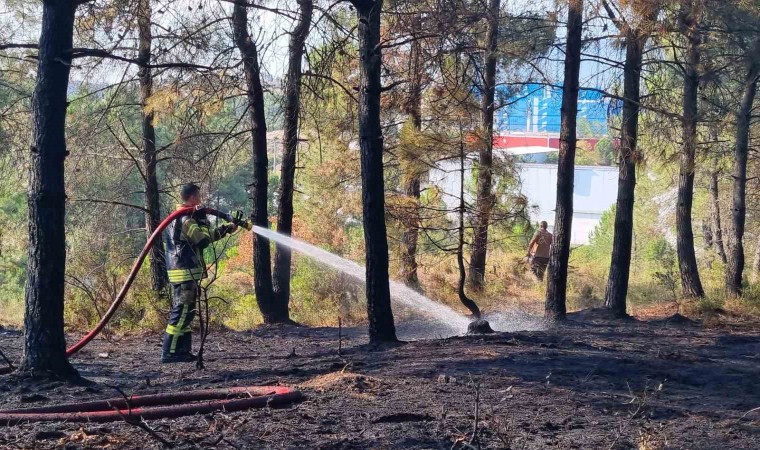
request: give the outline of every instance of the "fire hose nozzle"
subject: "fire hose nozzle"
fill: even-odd
[[[229,214],[225,214],[222,218],[225,220],[249,231],[251,231],[253,227],[253,224],[251,220],[247,220],[243,218],[244,214],[240,211],[235,211]]]

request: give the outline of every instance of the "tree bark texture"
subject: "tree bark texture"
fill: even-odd
[[[43,12],[38,57],[37,78],[32,100],[33,129],[28,193],[29,235],[24,328],[24,349],[20,371],[37,375],[50,375],[65,378],[77,377],[77,373],[67,360],[64,330],[64,282],[66,259],[64,162],[67,155],[65,128],[66,124],[67,96],[72,51],[75,3],[68,0],[45,0],[43,4]]]
[[[621,130],[621,151],[613,244],[610,268],[605,296],[605,306],[610,309],[615,317],[622,318],[627,316],[626,307],[632,250],[634,205],[636,178],[636,167],[639,156],[637,145],[639,105],[640,101],[640,84],[643,53],[646,40],[641,34],[629,28],[626,32],[626,53],[624,65],[624,95]]]
[[[748,158],[750,125],[753,105],[757,89],[758,77],[760,73],[760,41],[756,41],[748,57],[747,70],[741,104],[736,117],[736,129],[734,155],[732,210],[732,228],[733,236],[729,261],[726,276],[726,288],[729,293],[736,296],[741,295],[743,286],[742,280],[745,261],[743,238],[745,229],[746,213],[747,162]]]
[[[683,294],[687,297],[704,297],[704,292],[699,274],[694,245],[694,238],[692,226],[692,211],[697,143],[698,99],[699,78],[698,67],[700,63],[700,37],[698,19],[692,2],[688,2],[681,14],[681,22],[682,32],[686,38],[685,51],[682,110],[683,108],[682,127],[682,146],[680,154],[678,194],[676,216],[677,240],[677,251]]]
[[[241,55],[245,77],[251,132],[253,168],[252,183],[248,186],[252,207],[252,216],[254,224],[265,228],[269,228],[267,205],[268,183],[268,166],[264,96],[264,91],[261,82],[257,49],[248,31],[248,19],[246,6],[236,2],[233,8],[232,22],[234,39]],[[271,259],[269,240],[256,233],[253,251],[254,287],[257,302],[265,323],[275,323],[287,321],[287,315],[283,317],[281,308],[277,305],[272,286]]]
[[[357,11],[359,39],[360,71],[359,125],[362,190],[363,224],[366,256],[366,288],[370,343],[391,342],[397,341],[390,299],[389,278],[389,263],[385,216],[383,158],[383,138],[380,117],[381,77],[381,60],[380,31],[382,0],[351,0]]]
[[[399,276],[402,282],[411,287],[419,287],[416,256],[420,224],[419,215],[421,188],[421,175],[414,160],[419,155],[412,155],[407,162],[408,173],[404,175],[405,180],[403,190],[404,194],[414,202],[414,211],[405,218],[404,228],[401,239],[401,266]],[[422,49],[419,40],[415,40],[411,43],[409,73],[410,86],[405,110],[417,135],[421,130],[422,118],[421,112],[422,102],[422,74],[423,70],[422,57]]]
[[[711,215],[710,219],[712,239],[712,243],[720,259],[724,265],[728,263],[724,245],[722,228],[720,202],[719,195],[719,171],[716,164],[710,172],[709,188],[711,207]]]
[[[300,15],[297,23],[290,36],[288,66],[285,82],[283,156],[281,166],[280,189],[277,222],[277,231],[282,234],[290,236],[292,232],[292,225],[294,212],[293,201],[299,131],[300,100],[302,69],[302,62],[305,49],[305,43],[311,24],[313,9],[313,0],[299,0]],[[289,321],[289,309],[291,266],[292,256],[289,247],[277,244],[275,250],[275,257],[273,273],[273,288],[277,306],[280,310],[279,316]]]
[[[489,0],[488,10],[486,15],[487,23],[486,47],[481,96],[481,125],[483,134],[478,161],[476,208],[473,227],[474,233],[470,259],[468,285],[472,290],[483,290],[488,241],[488,230],[495,198],[492,191],[493,177],[493,126],[494,118],[498,36],[499,26],[500,0]]]
[[[152,14],[150,0],[139,0],[137,7],[138,33],[139,42],[138,57],[141,67],[138,72],[140,91],[142,130],[142,149],[143,167],[142,174],[145,188],[144,202],[146,210],[145,215],[146,231],[147,237],[151,236],[160,223],[162,218],[160,203],[160,196],[157,175],[157,162],[154,119],[154,113],[148,110],[148,102],[152,94],[153,86],[152,70],[146,66],[151,63],[152,47],[151,18]],[[168,283],[165,261],[163,238],[159,236],[151,250],[150,259],[152,286],[155,291],[161,291]]]
[[[545,311],[545,317],[550,320],[564,320],[566,316],[566,295],[568,268],[571,240],[571,230],[573,211],[574,167],[576,148],[576,127],[582,40],[583,0],[572,0],[569,5],[565,59],[560,131],[560,145],[558,157],[557,190],[554,231],[554,240],[551,250],[548,272]]]

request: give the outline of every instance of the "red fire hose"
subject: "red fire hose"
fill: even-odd
[[[43,407],[0,411],[0,426],[14,425],[19,423],[60,421],[73,422],[105,422],[135,419],[149,420],[164,418],[173,418],[195,414],[205,414],[217,411],[234,412],[254,408],[283,406],[301,400],[303,396],[300,391],[294,391],[287,387],[279,386],[248,386],[239,387],[190,391],[120,398],[80,403],[58,405]]]

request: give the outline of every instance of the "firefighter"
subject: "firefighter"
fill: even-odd
[[[196,356],[191,352],[192,344],[191,324],[196,314],[196,304],[200,291],[199,280],[208,277],[202,251],[213,242],[235,232],[238,226],[233,223],[221,226],[212,230],[206,214],[201,208],[201,192],[199,186],[191,183],[182,186],[180,193],[182,203],[177,209],[191,206],[199,209],[195,213],[177,218],[167,228],[167,239],[166,258],[168,279],[173,291],[173,301],[168,323],[163,339],[162,363],[191,362],[196,361]],[[240,219],[243,213],[237,212],[233,215]]]

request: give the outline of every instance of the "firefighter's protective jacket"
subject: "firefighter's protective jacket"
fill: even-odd
[[[207,277],[206,268],[203,256],[203,250],[213,242],[220,239],[232,231],[231,224],[219,227],[212,231],[207,218],[204,213],[195,213],[189,216],[183,216],[174,220],[167,228],[166,263],[169,282],[173,284],[202,279]],[[179,204],[178,209],[185,207]]]

